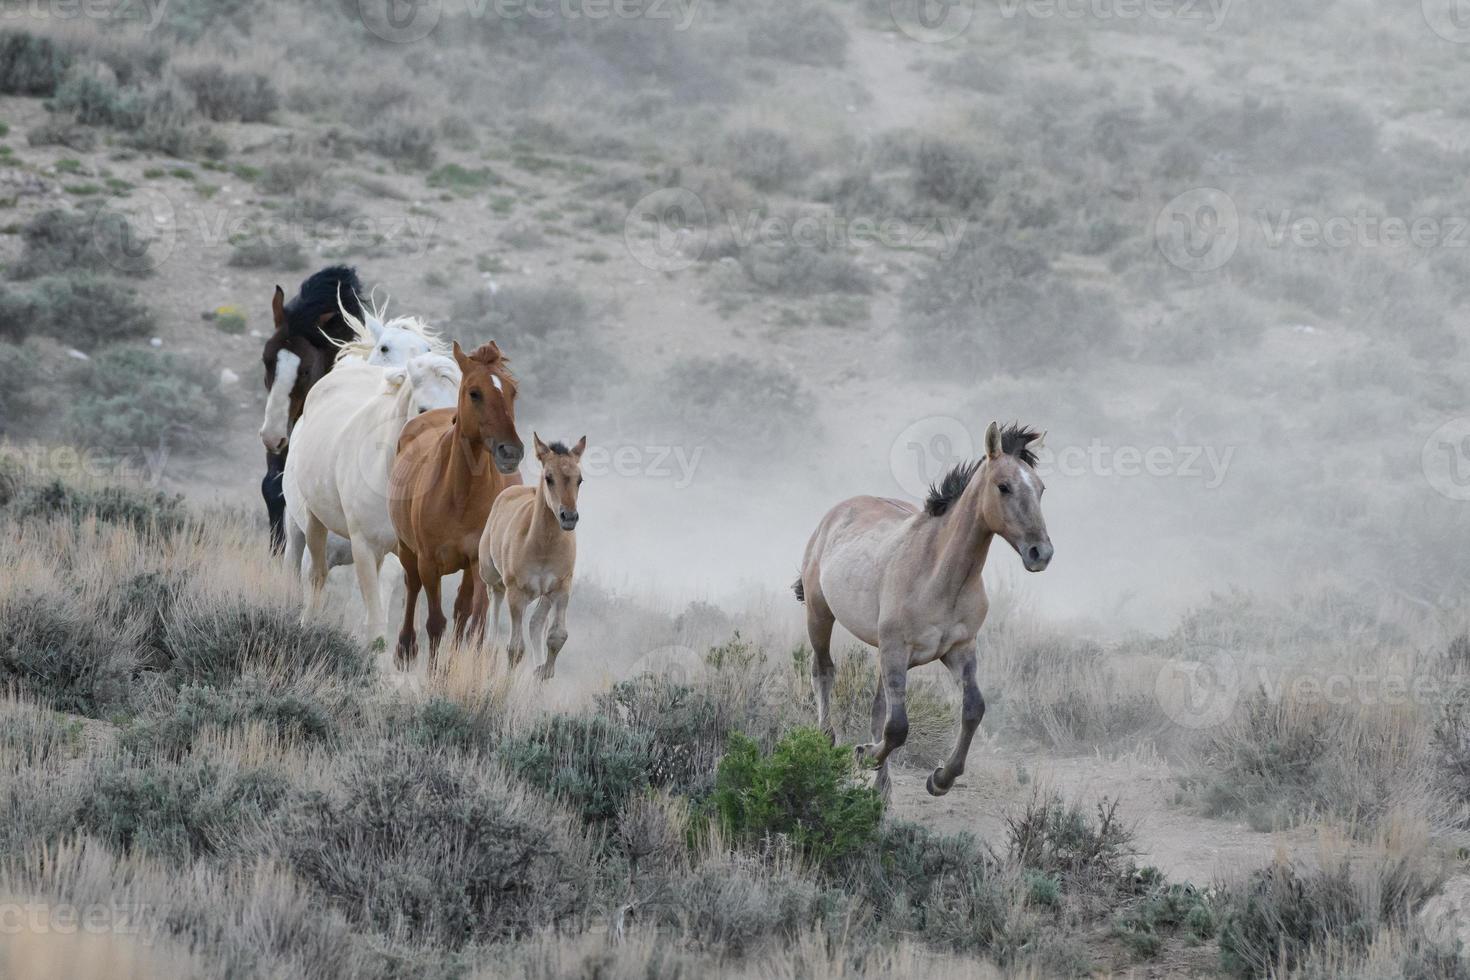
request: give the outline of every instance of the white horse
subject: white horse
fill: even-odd
[[[412,316],[402,316],[385,321],[387,302],[378,307],[374,296],[370,296],[361,321],[342,307],[342,317],[355,333],[353,339],[335,343],[338,348],[334,368],[356,361],[379,367],[404,367],[415,357],[430,353],[447,354],[447,349],[434,330],[421,320]],[[305,524],[292,519],[288,502],[286,522],[288,562],[293,570],[300,571],[302,558],[306,551]],[[353,555],[349,542],[344,535],[333,533],[328,536],[325,551],[327,569],[353,563]],[[278,399],[275,388],[280,386],[280,381],[273,387],[267,404],[265,429],[283,427],[285,406],[296,373],[288,372],[293,380],[285,383],[285,393]],[[294,428],[299,428],[311,403],[309,391],[302,418]],[[281,415],[278,425],[272,426],[272,410]],[[314,392],[320,380],[309,389]],[[278,366],[278,379],[283,376]]]
[[[397,546],[397,536],[388,511],[388,482],[400,432],[409,419],[428,410],[456,405],[462,372],[454,359],[433,353],[414,356],[405,367],[384,368],[358,362],[343,362],[311,390],[301,421],[297,425],[283,480],[288,518],[301,528],[310,559],[304,616],[316,611],[327,575],[326,549],[329,532],[347,539],[367,615],[368,640],[386,639],[386,624],[379,579],[383,559]]]

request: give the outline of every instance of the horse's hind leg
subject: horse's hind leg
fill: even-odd
[[[886,763],[890,754],[906,742],[909,727],[906,710],[906,682],[909,659],[906,645],[901,642],[885,641],[880,649],[879,668],[879,681],[886,703],[886,708],[880,742],[875,731],[875,743],[855,746],[855,752],[860,762],[868,760],[880,770],[880,777],[886,773]]]
[[[950,790],[958,777],[964,772],[965,764],[973,737],[983,717],[985,704],[976,680],[977,657],[974,645],[970,644],[961,649],[953,650],[941,659],[962,691],[962,707],[959,732],[954,750],[946,764],[936,769],[927,781],[927,790],[931,795],[942,796]]]
[[[836,619],[819,594],[808,595],[806,602],[808,633],[814,656],[812,663],[812,686],[816,703],[818,728],[835,744],[836,738],[835,729],[830,716],[830,700],[835,677],[835,666],[830,653],[830,642]]]
[[[416,605],[421,583],[417,555],[400,543],[398,556],[404,572],[405,594],[404,620],[399,634],[396,652],[396,660],[399,667],[407,669],[412,664],[417,652]]]
[[[326,552],[328,530],[325,525],[309,512],[306,516],[305,543],[311,562],[307,600],[304,607],[304,618],[314,616],[320,606],[329,568]]]

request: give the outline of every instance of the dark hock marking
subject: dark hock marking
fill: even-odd
[[[894,748],[901,746],[906,742],[909,726],[905,709],[899,708],[892,712],[884,727],[884,743]]]
[[[964,492],[984,459],[959,463],[936,484],[931,485],[924,509],[929,516],[938,517],[944,515],[950,507]],[[1012,423],[1001,430],[1001,444],[1003,453],[1013,456],[1029,466],[1035,466],[1038,460],[1035,455],[1027,446],[1040,434],[1018,423]]]
[[[966,690],[963,697],[962,714],[962,721],[968,724],[972,723],[978,725],[983,719],[986,707],[983,696],[978,689],[971,688]]]

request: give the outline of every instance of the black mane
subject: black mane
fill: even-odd
[[[925,512],[932,517],[942,516],[967,488],[971,479],[984,459],[980,459],[961,463],[952,468],[937,484],[932,484],[925,505]],[[1038,433],[1016,422],[1001,429],[1001,444],[1003,452],[1016,458],[1029,466],[1036,466],[1037,458],[1027,445],[1037,437]]]
[[[333,266],[318,271],[303,282],[296,296],[286,303],[284,309],[288,334],[308,339],[314,346],[326,349],[328,339],[344,342],[354,339],[355,333],[340,314],[339,303],[355,318],[362,320],[364,315],[360,300],[361,285],[355,269],[347,266]],[[321,322],[322,314],[333,313],[330,319]]]

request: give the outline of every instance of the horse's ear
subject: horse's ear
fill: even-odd
[[[1026,448],[1033,452],[1042,449],[1047,432],[1043,431],[1028,441]]]
[[[284,327],[285,323],[284,305],[285,299],[284,292],[281,286],[277,285],[274,292],[272,302],[272,310],[274,323],[278,329]]]
[[[998,458],[1003,454],[1000,429],[997,422],[992,421],[985,431],[985,449],[987,457],[993,460]]]
[[[383,323],[376,317],[370,316],[366,319],[366,326],[371,333],[375,340],[381,340],[385,327]]]
[[[462,372],[468,368],[468,360],[458,341],[456,339],[452,344],[452,353],[455,360],[460,367]]]
[[[573,448],[571,452],[574,457],[580,459],[585,450],[587,442],[587,437],[584,435]]]
[[[533,431],[534,451],[538,459],[545,456],[550,453],[549,447],[540,439],[539,435]]]

